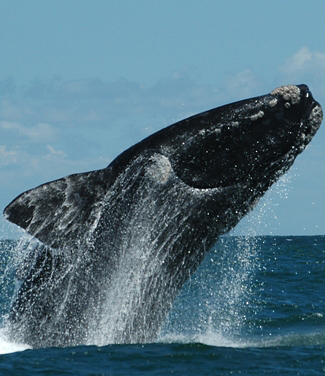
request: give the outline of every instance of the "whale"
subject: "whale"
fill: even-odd
[[[154,341],[177,295],[186,281],[191,277],[220,236],[229,232],[253,208],[264,194],[292,165],[296,157],[304,150],[318,130],[323,118],[321,105],[314,99],[307,85],[283,85],[268,94],[240,101],[212,109],[175,123],[151,135],[120,154],[107,167],[94,171],[74,174],[39,186],[21,194],[5,208],[4,215],[7,220],[19,226],[31,235],[31,242],[16,272],[17,286],[6,323],[12,340],[26,343],[33,347],[68,346],[96,343],[96,338],[102,338],[102,343],[145,343]]]

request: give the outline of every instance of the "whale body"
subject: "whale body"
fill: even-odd
[[[8,321],[11,334],[14,340],[27,343],[34,347],[55,346],[68,346],[91,343],[96,336],[103,335],[108,343],[142,343],[154,340],[179,290],[200,264],[219,236],[228,232],[251,210],[266,191],[281,175],[287,171],[315,134],[322,122],[322,108],[314,99],[306,85],[286,85],[273,90],[270,94],[237,102],[207,111],[183,120],[157,132],[123,152],[107,167],[100,170],[72,175],[42,185],[20,195],[6,207],[4,214],[7,219],[21,227],[39,241],[26,258],[18,276],[20,284],[14,298]]]

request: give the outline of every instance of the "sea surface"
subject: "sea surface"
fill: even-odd
[[[6,336],[5,319],[15,287],[13,261],[17,258],[15,241],[0,240],[0,314],[1,318],[0,341],[0,375],[192,375],[325,375],[325,236],[243,237],[222,237],[196,273],[183,288],[155,343],[131,345],[96,345],[61,348],[30,349],[25,345],[10,342]]]

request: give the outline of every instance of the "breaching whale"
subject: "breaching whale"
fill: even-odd
[[[154,340],[179,290],[200,264],[219,236],[228,232],[253,208],[264,193],[281,175],[287,171],[315,134],[322,122],[322,110],[306,85],[288,85],[277,88],[269,94],[219,107],[183,120],[157,132],[123,152],[107,167],[101,170],[71,175],[42,185],[22,194],[6,207],[4,214],[7,219],[21,227],[39,241],[26,258],[18,274],[20,284],[15,295],[7,324],[13,339],[27,343],[34,347],[63,346],[91,343],[96,335],[104,335],[108,343],[142,343]]]

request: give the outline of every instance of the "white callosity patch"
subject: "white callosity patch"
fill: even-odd
[[[272,108],[276,106],[278,101],[277,100],[275,97],[273,100],[272,98],[269,102],[269,106]]]
[[[261,110],[259,112],[251,116],[251,120],[254,121],[258,120],[258,119],[263,117],[264,116],[264,112]]]
[[[277,88],[271,92],[271,95],[279,95],[283,97],[283,98],[286,102],[285,107],[290,109],[291,105],[295,105],[299,103],[300,99],[300,90],[297,86],[293,85],[285,85],[287,86],[282,86],[278,88]]]
[[[304,127],[302,132],[301,135],[301,139],[304,141],[300,148],[302,151],[311,140],[317,131],[323,119],[323,114],[321,106],[315,106],[311,111],[311,112],[308,119],[306,127]]]
[[[222,119],[225,127],[229,128],[230,126],[233,128],[237,128],[241,126],[244,120],[253,121],[257,121],[265,116],[265,110],[268,103],[267,98],[262,97],[254,100],[244,104],[240,107],[234,109],[227,114],[227,116]]]
[[[323,115],[322,108],[319,106],[315,106],[312,110],[308,119],[309,124],[311,127],[311,137],[315,134],[319,127],[323,119]]]

